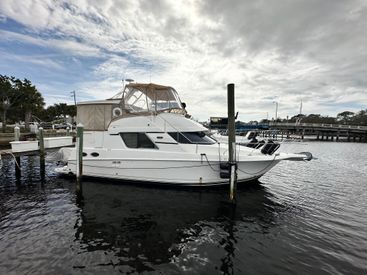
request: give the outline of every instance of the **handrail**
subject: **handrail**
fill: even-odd
[[[165,119],[164,117],[160,116],[155,116],[158,117],[161,119],[175,130],[180,134],[186,138],[186,139],[190,141],[190,137],[189,139],[184,133],[179,130]],[[202,143],[194,143],[199,145]],[[166,129],[163,130],[166,132],[167,132]],[[167,127],[163,127],[165,128]]]

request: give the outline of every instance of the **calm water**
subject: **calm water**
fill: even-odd
[[[310,151],[319,158],[310,162],[283,162],[261,179],[259,184],[239,189],[238,194],[238,203],[234,212],[224,201],[227,197],[227,190],[212,190],[200,191],[139,187],[135,185],[121,185],[99,181],[85,181],[83,185],[83,200],[76,199],[74,180],[60,178],[53,172],[54,164],[47,163],[45,181],[40,180],[37,157],[23,157],[22,162],[23,175],[20,180],[15,180],[14,163],[10,158],[4,159],[0,179],[0,274],[112,274],[116,273],[193,274],[367,274],[367,144],[327,143],[310,143],[306,145],[288,145],[282,150],[299,151]]]

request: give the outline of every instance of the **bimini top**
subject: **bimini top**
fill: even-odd
[[[176,90],[171,87],[167,86],[159,85],[151,83],[147,84],[135,83],[131,83],[126,86],[124,90],[110,99],[121,99],[121,108],[127,112],[133,113],[146,112],[152,113],[156,113],[164,111],[168,111],[184,112],[182,105]]]
[[[120,92],[111,98],[106,100],[83,102],[77,104],[77,122],[83,124],[86,130],[92,130],[103,131],[108,129],[108,126],[112,120],[130,116],[143,115],[148,115],[157,114],[163,112],[171,112],[183,114],[187,114],[175,89],[171,87],[159,85],[151,83],[147,84],[135,83],[131,83],[126,85],[124,90]]]

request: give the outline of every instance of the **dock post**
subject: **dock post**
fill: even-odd
[[[70,128],[68,126],[66,129],[66,135],[69,136],[70,134]]]
[[[16,179],[19,180],[20,180],[21,174],[21,160],[20,155],[15,157],[15,167]],[[17,126],[15,126],[14,129],[14,139],[15,141],[19,141],[20,139],[20,128]]]
[[[40,161],[40,171],[41,179],[42,183],[44,181],[45,171],[45,154],[44,137],[44,131],[42,127],[40,127],[39,130],[38,135],[39,143]]]
[[[15,141],[19,141],[20,139],[20,128],[17,126],[15,126],[14,129],[14,139]]]
[[[228,121],[228,145],[229,147],[228,152],[229,156],[228,157],[230,168],[230,202],[235,203],[236,191],[236,180],[237,175],[236,174],[236,170],[237,166],[235,160],[235,150],[236,148],[235,133],[235,86],[234,84],[228,84],[227,87]]]
[[[76,189],[77,193],[80,193],[81,191],[81,180],[83,173],[83,126],[80,122],[77,126],[76,148],[76,165],[77,163],[76,172],[77,182]]]

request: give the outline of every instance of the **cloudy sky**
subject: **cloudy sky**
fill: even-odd
[[[236,83],[236,107],[242,121],[274,117],[275,109],[274,101],[279,103],[278,116],[284,117],[298,114],[301,100],[303,101],[303,114],[315,113],[333,116],[344,110],[356,111],[367,108],[367,0],[233,0],[229,1],[209,0],[0,0],[0,74],[11,75],[20,78],[29,78],[43,94],[48,105],[59,102],[73,102],[69,92],[75,90],[79,100],[108,98],[120,90],[122,77],[131,78],[139,82],[151,82],[173,86],[178,91],[190,114],[203,121],[212,116],[226,115],[226,83]]]

